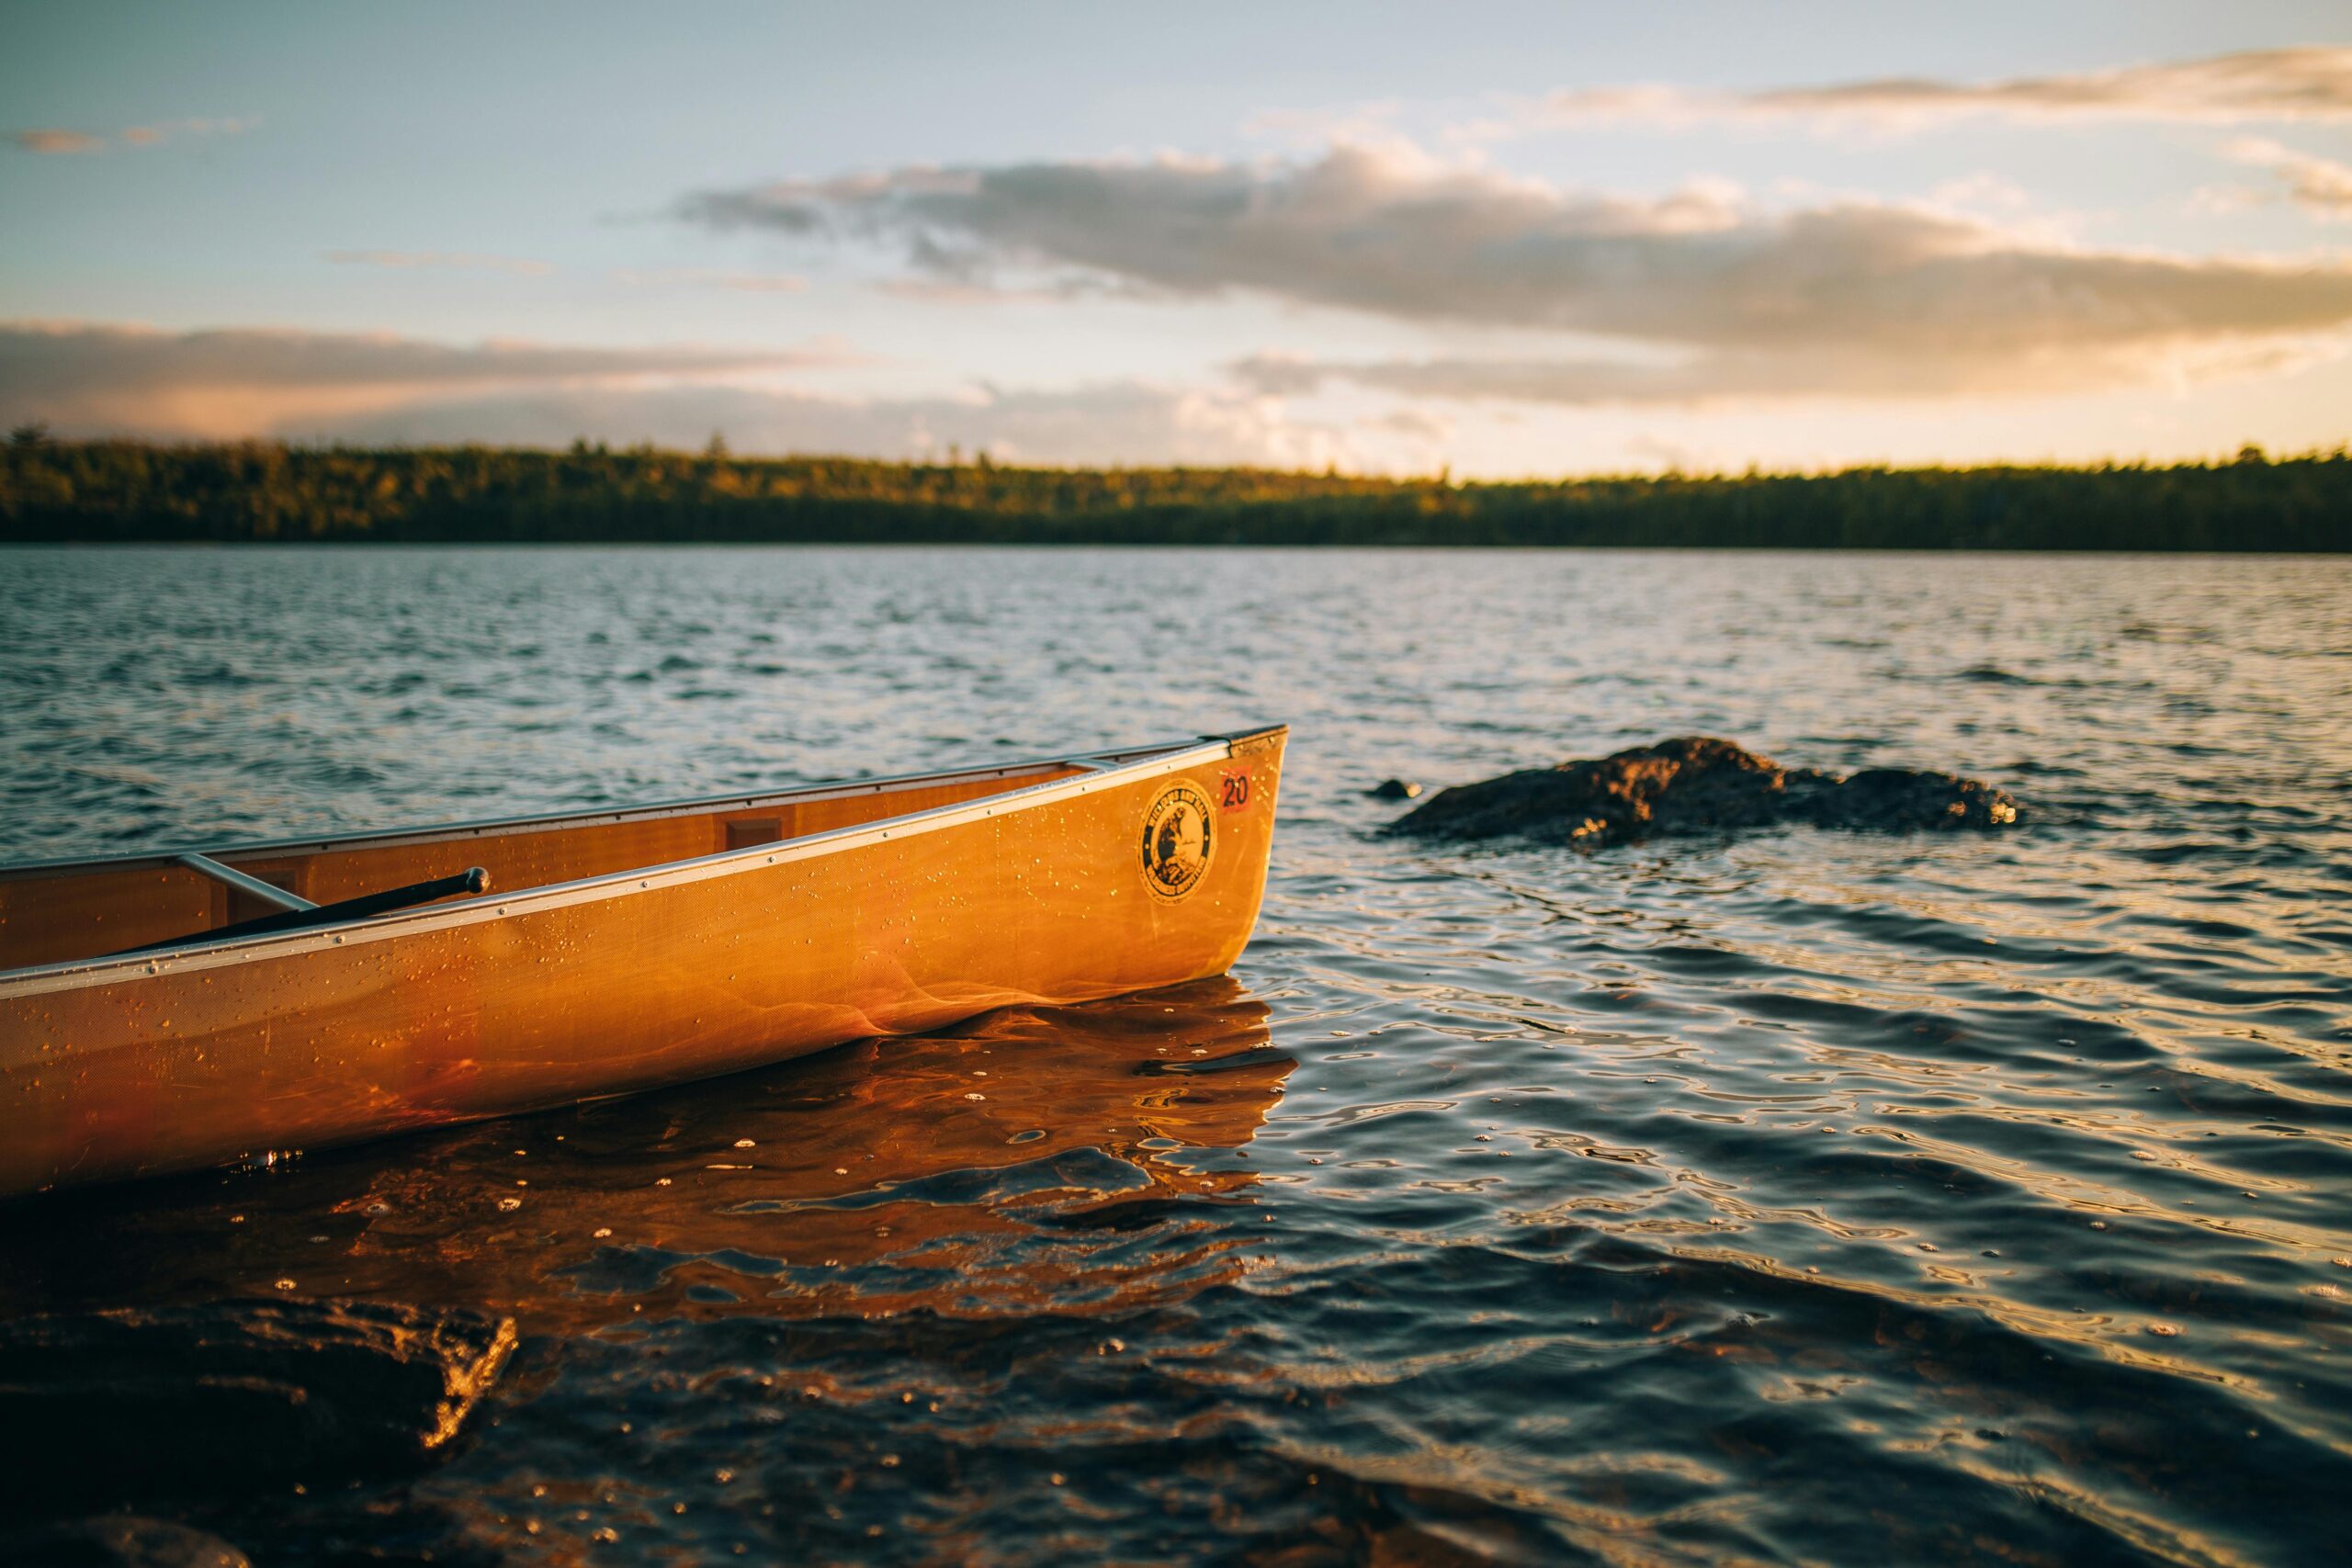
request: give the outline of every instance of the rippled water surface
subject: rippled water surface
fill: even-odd
[[[773,550],[316,550],[0,554],[0,854],[49,856],[638,800],[1292,722],[1270,895],[1256,940],[1229,979],[1078,1010],[1001,1012],[937,1037],[865,1043],[727,1081],[230,1174],[41,1201],[0,1213],[0,1311],[296,1291],[496,1308],[521,1321],[525,1349],[461,1450],[424,1478],[193,1513],[270,1563],[431,1551],[439,1562],[2324,1562],[2352,1531],[2352,563],[2337,560],[1555,553]],[[1386,840],[1366,786],[1392,773],[1436,784],[1689,731],[1727,735],[1793,764],[1948,766],[2011,788],[2030,820],[1999,839],[1784,832],[1581,852]]]

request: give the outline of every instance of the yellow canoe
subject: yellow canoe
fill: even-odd
[[[715,1076],[862,1038],[933,1030],[1000,1006],[1080,1002],[1222,974],[1247,942],[1262,897],[1286,729],[1277,728],[1141,750],[607,811],[213,851],[0,867],[0,1194],[232,1163]],[[376,912],[370,907],[456,891],[469,875],[476,894]]]

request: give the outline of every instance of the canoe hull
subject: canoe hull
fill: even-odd
[[[1246,943],[1262,897],[1283,740],[1275,733],[831,834],[288,940],[206,948],[45,983],[0,983],[0,1193],[193,1168],[540,1108],[726,1073],[867,1037],[922,1032],[1005,1005],[1080,1002],[1223,973]],[[1206,857],[1150,819],[1209,810]]]

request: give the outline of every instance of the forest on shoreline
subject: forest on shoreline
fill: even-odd
[[[1063,468],[810,457],[757,457],[580,444],[562,451],[479,446],[370,449],[257,443],[182,445],[59,440],[28,428],[0,446],[0,543],[218,542],[1240,544],[1338,546],[1507,546],[2336,552],[2352,550],[2352,460],[2344,448],[2275,459],[2250,446],[2232,461],[2153,466],[1856,468],[1825,474],[1639,475],[1484,482],[1237,468]]]

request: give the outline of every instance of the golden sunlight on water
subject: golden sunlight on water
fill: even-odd
[[[1081,1296],[1094,1311],[1131,1310],[1151,1299],[1157,1272],[1174,1268],[1190,1289],[1241,1266],[1235,1238],[1204,1234],[1108,1268],[1070,1235],[1122,1216],[1154,1216],[1173,1202],[1250,1203],[1255,1175],[1202,1155],[1247,1146],[1293,1065],[1270,1048],[1265,1007],[1225,979],[1073,1010],[1004,1010],[944,1034],[867,1043],[764,1073],[297,1160],[263,1181],[234,1174],[102,1191],[23,1211],[10,1239],[0,1311],[69,1302],[157,1303],[288,1289],[309,1295],[389,1299],[512,1314],[527,1332],[590,1333],[636,1317],[809,1316],[838,1313],[1022,1313]]]
[[[0,1213],[0,1303],[9,1314],[237,1297],[377,1299],[513,1314],[523,1344],[461,1440],[426,1474],[221,1498],[188,1515],[270,1562],[881,1561],[2278,1562],[2329,1560],[2352,1525],[2352,571],[2341,560],[1566,552],[289,549],[277,554],[17,552],[0,589],[0,846],[29,857],[508,814],[1147,741],[1277,719],[1294,724],[1265,914],[1229,981],[1069,1010],[1024,1010],[647,1096],[168,1183],[67,1195]],[[1432,787],[1679,734],[1724,734],[1797,766],[1954,768],[2013,792],[2024,823],[1990,836],[1775,829],[1578,850],[1400,840],[1368,786],[1397,775]]]

